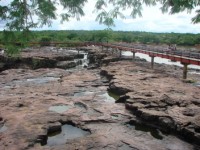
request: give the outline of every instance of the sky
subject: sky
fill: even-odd
[[[132,18],[128,16],[130,14],[130,10],[128,10],[124,11],[124,12],[127,17],[126,19],[116,19],[115,22],[115,27],[112,27],[112,30],[119,31],[136,31],[157,32],[166,32],[171,33],[169,32],[182,33],[200,33],[200,23],[198,24],[192,24],[191,22],[191,18],[195,16],[195,11],[193,11],[189,14],[186,12],[179,13],[174,15],[164,14],[163,15],[160,9],[160,5],[156,5],[158,6],[148,7],[144,6],[142,13],[143,17]],[[45,26],[41,28],[36,29],[39,30],[102,30],[106,29],[106,25],[102,25],[95,21],[97,14],[94,13],[94,10],[95,0],[88,0],[84,8],[84,11],[86,15],[83,17],[78,21],[76,19],[72,19],[71,18],[69,22],[60,23],[60,19],[54,20],[52,25],[51,27]],[[63,12],[62,7],[58,7],[57,14],[59,14]],[[3,24],[5,23],[0,20],[0,30],[3,30]],[[8,2],[8,0],[1,0],[0,4],[3,3]]]

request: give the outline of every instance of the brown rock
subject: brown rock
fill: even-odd
[[[193,117],[183,115],[184,108],[179,105],[171,105],[160,100],[161,95],[166,94],[177,103],[180,99],[186,101],[187,108],[192,108],[194,104],[190,102],[199,91],[199,89],[185,83],[183,83],[179,80],[168,75],[163,75],[162,71],[156,72],[146,68],[144,61],[139,66],[133,62],[123,61],[110,63],[105,66],[101,70],[106,70],[112,78],[110,79],[113,87],[124,92],[131,91],[127,94],[130,98],[131,103],[125,103],[126,107],[137,110],[133,113],[124,109],[124,104],[115,103],[112,101],[107,101],[105,96],[107,91],[108,85],[102,82],[99,75],[100,70],[86,70],[68,71],[61,69],[54,69],[46,68],[34,70],[24,69],[11,69],[1,72],[0,77],[0,113],[3,119],[7,118],[3,125],[9,128],[0,135],[0,149],[13,149],[17,150],[26,149],[49,150],[72,149],[128,149],[151,150],[181,149],[192,150],[194,146],[172,135],[166,136],[164,134],[162,140],[157,139],[148,132],[137,130],[133,126],[125,124],[132,118],[136,120],[142,120],[148,124],[162,126],[169,128],[179,125],[180,132],[185,133],[186,137],[188,132],[192,137],[198,139],[199,135],[198,129],[199,125],[198,110]],[[72,122],[81,130],[91,131],[91,134],[83,137],[72,139],[66,139],[63,145],[47,146],[41,146],[47,141],[49,132],[60,130],[61,124]],[[22,54],[24,58],[39,58],[47,60],[56,58],[63,59],[67,54],[63,51],[59,52],[46,48],[44,49],[30,52],[25,52]],[[52,106],[61,106],[56,109],[62,109],[61,113],[54,111],[48,109]],[[168,92],[174,87],[179,92]],[[91,52],[96,55],[100,49],[96,49]],[[160,112],[158,108],[167,109]],[[147,77],[145,81],[139,79]],[[15,107],[21,105],[22,103],[24,107]],[[96,57],[98,60],[103,58]],[[184,95],[181,91],[185,91]]]

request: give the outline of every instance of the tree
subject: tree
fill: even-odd
[[[84,15],[83,8],[86,3],[87,5],[87,0],[9,0],[5,3],[9,3],[4,5],[5,1],[1,2],[0,9],[0,16],[1,20],[7,21],[6,25],[7,29],[12,30],[22,31],[42,26],[43,25],[51,25],[52,21],[58,17],[56,14],[57,6],[59,5],[63,7],[64,13],[60,14],[61,18],[61,21],[69,21],[70,17],[80,19],[80,17]],[[163,12],[168,12],[172,14],[187,10],[189,12],[195,8],[200,5],[200,0],[96,0],[95,10],[98,14],[96,20],[110,27],[115,24],[113,19],[120,17],[124,18],[123,11],[127,9],[131,9],[131,17],[142,16],[142,8],[143,4],[150,6],[155,5],[159,3],[163,4],[161,8]],[[196,10],[197,15],[193,18],[193,22],[196,23],[200,22],[200,10]]]
[[[93,34],[93,38],[92,36],[93,41],[98,42],[107,42],[111,39],[112,35],[112,31],[110,30],[104,30],[100,31],[95,31]]]
[[[9,39],[8,41],[4,40],[4,44],[8,47],[6,49],[8,50],[15,45],[14,40],[16,43],[16,39],[24,46],[28,40],[29,34],[30,29],[40,27],[44,25],[48,25],[50,26],[52,22],[52,20],[57,18],[56,13],[56,8],[59,4],[60,5],[66,10],[66,12],[61,14],[62,21],[68,21],[70,17],[76,17],[78,20],[82,15],[83,17],[84,13],[82,9],[84,5],[84,3],[88,0],[58,0],[60,1],[54,0],[12,0],[5,3],[9,3],[7,5],[3,5],[3,1],[0,7],[0,16],[1,20],[6,21],[5,30],[4,35]],[[16,38],[16,34],[14,37],[15,32],[12,31],[22,31],[20,32],[23,36],[23,38]],[[13,33],[8,35],[8,31]],[[14,51],[20,50],[15,48],[16,50]]]
[[[51,25],[52,21],[58,17],[56,13],[57,7],[58,5],[63,7],[64,13],[61,14],[61,21],[69,21],[70,17],[80,19],[80,17],[84,15],[83,7],[87,4],[87,0],[9,0],[3,1],[5,0],[0,0],[1,5],[0,6],[0,19],[6,22],[5,31],[19,31],[22,35],[23,39],[16,38],[22,43],[26,43],[29,38],[30,29],[40,27],[44,25]],[[96,20],[110,28],[114,25],[114,19],[118,17],[125,18],[122,12],[127,9],[131,9],[131,13],[130,16],[134,17],[142,15],[142,10],[143,4],[150,6],[156,5],[157,3],[161,3],[162,5],[161,9],[164,13],[168,12],[172,14],[177,13],[183,11],[187,11],[189,12],[194,9],[200,5],[200,0],[96,0],[95,10],[98,14]],[[196,11],[197,15],[192,19],[193,23],[197,23],[200,22],[200,9]],[[11,40],[8,42],[15,41],[15,39],[10,39]],[[7,42],[6,45],[12,44]],[[9,38],[15,37],[14,35]],[[6,2],[8,4],[3,4]]]
[[[142,16],[142,8],[143,4],[148,5],[146,6],[151,6],[155,5],[159,3],[162,5],[161,9],[163,13],[168,13],[173,14],[181,12],[186,11],[189,13],[200,5],[200,1],[198,0],[97,0],[96,7],[97,12],[100,12],[98,16],[97,15],[97,20],[101,23],[108,25],[110,25],[109,26],[114,24],[113,18],[117,18],[118,16],[124,18],[124,16],[122,13],[123,11],[127,9],[131,9],[131,14],[129,15],[133,17],[133,18],[137,16]],[[193,23],[199,23],[200,21],[200,9],[199,9],[197,10],[196,11],[196,16],[193,17],[192,20]],[[105,7],[112,5],[113,6],[110,7],[114,9],[106,11]]]

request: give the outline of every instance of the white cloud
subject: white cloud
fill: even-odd
[[[122,20],[120,19],[118,25],[119,23],[121,28],[123,25],[123,30],[137,30],[141,31],[160,32],[177,32],[184,33],[188,32],[195,33],[199,33],[200,31],[200,24],[192,24],[191,22],[191,18],[195,16],[194,11],[190,14],[188,14],[185,12],[184,12],[177,14],[172,15],[166,14],[162,14],[160,8],[159,4],[158,6],[150,7],[144,7],[143,12],[143,16],[140,18],[133,19],[129,17],[128,19]],[[117,30],[120,28],[117,26],[114,28]]]
[[[128,15],[130,14],[130,10],[123,11],[128,18],[123,20],[122,19],[118,19],[115,21],[116,25],[113,29],[113,30],[134,31],[138,31],[159,32],[169,32],[190,33],[200,33],[200,24],[192,24],[191,22],[191,18],[195,16],[194,10],[190,15],[185,12],[173,15],[166,14],[162,14],[160,9],[160,5],[156,5],[158,6],[148,7],[144,6],[142,13],[143,17],[140,18],[138,17],[134,19],[130,17],[127,16]],[[64,22],[62,25],[60,22],[60,17],[53,21],[52,27],[49,27],[45,26],[39,30],[51,30],[49,29],[56,30],[95,30],[104,29],[107,27],[103,25],[101,25],[95,21],[97,15],[94,11],[95,1],[93,0],[88,0],[84,8],[84,11],[86,15],[79,20],[81,21],[77,21],[77,20],[73,18],[68,22]],[[64,11],[61,6],[57,6],[57,14],[60,14]]]

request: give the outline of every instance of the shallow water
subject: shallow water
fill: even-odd
[[[102,97],[105,102],[115,103],[116,100],[107,93],[109,92],[107,92],[101,95],[98,96]]]
[[[114,102],[119,99],[120,96],[115,94],[111,92],[96,92],[86,91],[84,92],[78,92],[74,94],[74,97],[79,97],[86,96],[95,95],[102,98],[102,100],[104,100],[106,102],[116,103]]]
[[[36,77],[38,78],[33,78],[27,79],[27,82],[31,82],[37,84],[42,84],[47,83],[51,81],[56,81],[60,79],[61,78],[51,77]]]
[[[86,91],[84,92],[80,92],[74,93],[74,97],[78,97],[87,96],[94,94],[94,92]]]
[[[196,82],[198,83],[194,83],[193,85],[199,87],[200,87],[200,82]]]
[[[87,110],[87,106],[84,104],[80,102],[77,102],[73,105],[76,107],[83,109],[83,110]]]
[[[109,96],[115,99],[115,101],[119,99],[120,97],[120,95],[118,95],[109,91],[107,92]]]
[[[47,145],[49,146],[53,146],[58,145],[65,144],[67,140],[75,139],[78,138],[86,136],[90,134],[90,132],[82,130],[82,129],[75,127],[71,125],[63,125],[61,131],[61,132],[55,134],[55,133],[48,135]]]
[[[52,111],[59,113],[62,113],[70,109],[71,108],[73,107],[66,105],[59,105],[58,106],[54,106],[48,107],[50,108],[47,110]]]
[[[105,102],[115,103],[115,101],[119,99],[120,96],[111,92],[107,91],[108,92],[98,93],[96,94],[101,97]]]
[[[8,128],[4,125],[1,127],[0,128],[0,133],[1,133],[5,132]]]

